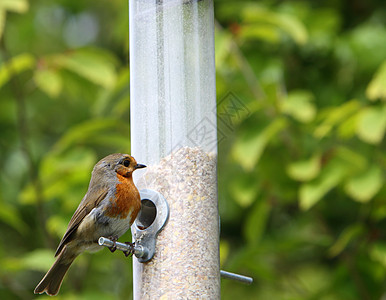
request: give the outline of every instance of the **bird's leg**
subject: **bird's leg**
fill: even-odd
[[[117,247],[116,249],[116,243],[118,239],[118,236],[116,235],[114,236],[107,237],[112,241],[113,241],[114,245],[112,247],[108,247],[108,248],[112,253],[116,251]]]
[[[132,248],[131,249],[127,251],[123,251],[123,252],[126,257],[131,256],[134,254],[134,249],[135,243],[127,242],[124,243]]]

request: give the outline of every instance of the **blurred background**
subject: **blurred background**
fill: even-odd
[[[221,220],[221,269],[252,276],[256,282],[250,286],[222,279],[222,299],[386,299],[386,143],[384,137],[386,121],[386,2],[381,0],[288,1],[227,1],[215,0],[219,155],[218,166],[219,200]],[[0,299],[46,299],[33,295],[33,290],[53,261],[53,254],[75,209],[86,191],[93,165],[102,157],[113,152],[130,152],[128,32],[128,2],[121,0],[33,0],[0,0]],[[98,253],[81,255],[70,269],[57,299],[132,299],[131,259],[105,249]],[[131,240],[127,233],[121,240]]]

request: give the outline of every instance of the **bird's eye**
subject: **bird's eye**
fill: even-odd
[[[125,167],[129,167],[130,163],[130,161],[129,160],[125,160],[123,163],[123,164]]]

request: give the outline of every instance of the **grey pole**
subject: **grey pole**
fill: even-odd
[[[170,213],[167,223],[157,237],[154,257],[150,261],[143,263],[133,256],[134,288],[134,299],[220,299],[219,238],[219,225],[217,191],[217,137],[214,47],[214,29],[213,0],[129,0],[130,37],[131,131],[132,155],[139,161],[147,165],[146,170],[138,170],[134,178],[138,188],[152,190],[161,194],[168,202]]]

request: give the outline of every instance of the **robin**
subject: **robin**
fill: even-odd
[[[95,252],[101,249],[97,242],[100,236],[109,237],[115,241],[127,231],[136,218],[141,206],[140,196],[136,187],[133,182],[132,173],[137,169],[147,167],[144,165],[138,164],[134,158],[127,154],[116,153],[108,156],[100,160],[93,169],[87,193],[80,203],[69,223],[67,230],[59,244],[55,254],[56,260],[52,266],[34,290],[35,294],[41,294],[45,292],[49,295],[56,295],[59,291],[63,279],[71,264],[78,255],[85,251]],[[115,247],[109,249],[113,252]]]

